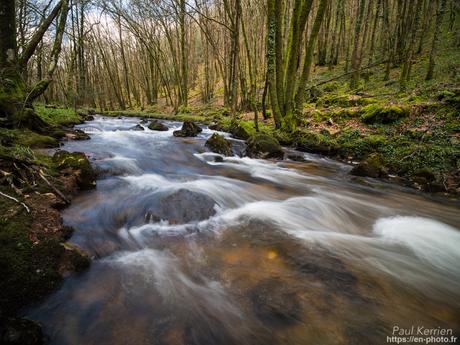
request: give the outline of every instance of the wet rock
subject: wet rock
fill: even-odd
[[[176,137],[195,137],[200,133],[202,132],[202,129],[192,121],[184,121],[183,125],[181,130],[174,131],[173,134]]]
[[[167,126],[157,120],[155,120],[151,122],[148,127],[150,130],[161,131],[167,131],[169,130]]]
[[[0,343],[6,345],[41,345],[46,343],[46,339],[43,333],[40,325],[36,322],[23,318],[11,318],[6,320],[0,320]]]
[[[294,154],[289,154],[287,157],[287,159],[298,162],[306,162],[306,160],[303,155],[299,154],[298,154],[292,153]]]
[[[369,177],[378,178],[387,177],[388,175],[387,169],[385,168],[383,158],[380,154],[371,154],[365,159],[352,169],[351,174],[357,176]]]
[[[144,127],[143,128],[140,124],[136,124],[136,125],[130,128],[129,130],[134,131],[143,131],[145,130]]]
[[[268,278],[258,283],[252,290],[250,293],[250,298],[254,312],[259,319],[264,323],[270,326],[284,326],[293,324],[300,318],[301,306],[301,302],[296,294],[292,291],[290,291],[290,287],[285,284],[280,280],[275,278]]]
[[[94,121],[95,119],[95,117],[91,114],[89,115],[88,115],[84,117],[84,121]]]
[[[274,138],[266,134],[259,133],[251,137],[247,142],[246,153],[249,157],[256,158],[273,158],[282,159],[284,155],[282,148],[278,141]]]
[[[216,203],[212,198],[202,193],[192,191],[185,189],[180,189],[160,199],[157,204],[153,205],[152,210],[147,213],[147,220],[150,221],[157,222],[161,220],[166,220],[171,224],[185,224],[191,222],[204,220],[213,216],[216,212],[214,207]]]
[[[91,265],[91,260],[88,255],[84,252],[78,247],[70,243],[63,243],[62,245],[65,250],[61,258],[61,263],[59,269],[60,274],[64,276],[67,272],[81,272],[87,269]]]
[[[232,154],[232,146],[230,141],[226,139],[221,135],[214,133],[206,142],[205,146],[209,148],[212,152],[218,153],[227,156],[231,156]]]
[[[54,154],[53,159],[57,166],[57,168],[67,174],[75,176],[78,187],[83,190],[93,189],[96,185],[96,175],[88,159],[84,153],[79,152],[75,152],[71,153],[66,151],[59,151]]]
[[[211,124],[207,127],[211,130],[219,131],[223,131],[224,130],[223,126],[218,123],[215,123],[215,122]]]
[[[238,124],[232,124],[229,129],[229,131],[232,135],[233,138],[244,140],[248,140],[250,138],[250,134],[247,132],[245,128]]]
[[[69,131],[66,133],[65,134],[66,139],[71,140],[89,140],[90,138],[90,136],[86,133],[83,131],[78,129],[74,129],[74,130]]]

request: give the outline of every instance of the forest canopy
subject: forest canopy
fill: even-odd
[[[412,88],[413,64],[423,59],[423,78],[430,81],[436,75],[438,54],[459,47],[459,3],[453,0],[291,0],[269,1],[249,0],[195,1],[183,0],[153,1],[135,0],[115,1],[67,0],[55,1],[33,0],[2,1],[2,57],[0,61],[3,75],[7,76],[9,48],[14,52],[26,104],[36,99],[77,107],[85,106],[105,110],[143,109],[157,104],[175,111],[186,110],[190,102],[217,103],[230,109],[232,113],[243,111],[263,111],[265,116],[270,108],[277,127],[296,125],[294,119],[302,114],[304,103],[308,101],[312,87],[326,79],[315,72],[319,70],[348,84],[351,91],[361,88],[369,73],[377,69],[383,70],[382,80],[396,79],[400,92]]]

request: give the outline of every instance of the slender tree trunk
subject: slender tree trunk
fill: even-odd
[[[437,46],[439,40],[439,36],[441,31],[443,18],[446,7],[447,0],[440,0],[440,4],[438,6],[437,10],[435,26],[433,36],[431,47],[429,62],[427,74],[425,80],[429,80],[433,79],[435,66],[435,62]]]

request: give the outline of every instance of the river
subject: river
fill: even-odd
[[[214,132],[206,128],[197,138],[175,138],[172,134],[182,123],[164,121],[171,130],[164,132],[129,130],[141,120],[134,118],[97,118],[93,121],[77,126],[91,135],[91,140],[65,142],[63,150],[86,152],[99,174],[96,189],[79,195],[63,213],[65,223],[76,228],[71,241],[90,253],[94,260],[89,271],[68,277],[60,289],[39,305],[26,312],[27,316],[41,322],[52,344],[118,345],[129,344],[207,345],[246,344],[385,344],[395,325],[401,328],[415,326],[448,328],[460,336],[460,214],[458,204],[445,202],[372,179],[355,182],[349,174],[350,166],[319,156],[302,153],[306,162],[256,160],[237,156],[221,158],[204,147],[205,140]],[[243,151],[243,142],[233,141],[236,153]]]

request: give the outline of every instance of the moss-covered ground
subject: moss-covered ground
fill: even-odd
[[[40,169],[54,186],[65,193],[63,186],[59,179],[59,166],[49,156],[36,149],[56,147],[60,144],[58,139],[65,134],[59,127],[81,122],[81,116],[70,109],[49,108],[39,104],[34,109],[42,119],[52,125],[47,133],[38,133],[28,129],[14,129],[0,128],[0,192],[4,193],[0,197],[0,322],[5,318],[15,315],[21,308],[41,299],[54,289],[62,280],[60,269],[66,248],[61,244],[67,239],[70,230],[62,226],[58,211],[49,208],[49,197],[54,191],[39,176],[34,169]],[[49,233],[36,231],[38,221],[45,223],[54,230]],[[5,194],[26,204],[30,212],[21,204],[5,196]],[[55,194],[53,198],[60,199]]]

